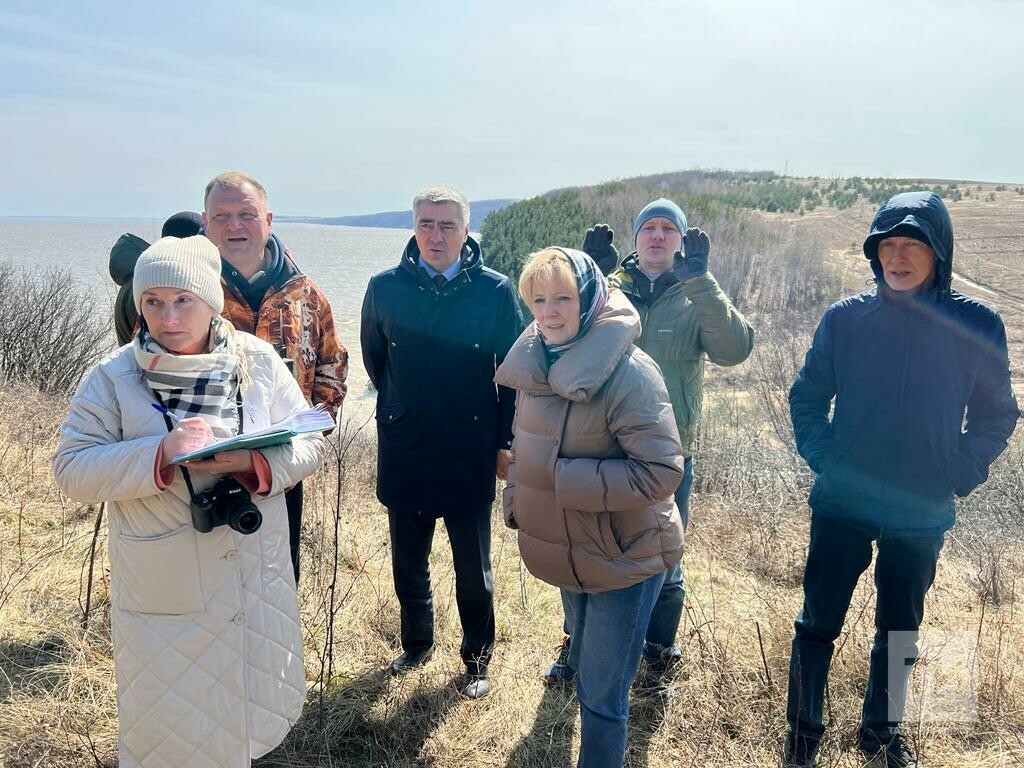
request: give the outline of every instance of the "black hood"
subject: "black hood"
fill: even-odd
[[[147,241],[138,236],[131,233],[124,233],[118,239],[110,251],[109,262],[109,273],[116,284],[122,286],[132,277],[136,263],[139,257],[150,245]]]
[[[953,248],[953,233],[951,220],[947,209],[939,196],[929,190],[897,194],[880,207],[873,218],[868,236],[863,245],[864,252],[879,283],[884,283],[883,271],[877,255],[878,242],[888,236],[909,236],[927,243],[935,253],[937,260],[936,267],[937,285],[940,298],[949,293],[952,274]]]

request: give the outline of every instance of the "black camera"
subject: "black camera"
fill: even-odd
[[[260,528],[262,521],[262,512],[252,503],[250,493],[231,476],[223,476],[209,489],[192,497],[190,505],[193,527],[200,532],[209,532],[215,527],[226,524],[231,528],[241,534],[251,534]]]

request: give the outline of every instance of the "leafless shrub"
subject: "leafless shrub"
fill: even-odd
[[[37,272],[6,262],[0,262],[0,290],[6,298],[0,305],[0,379],[30,383],[44,393],[66,392],[75,387],[83,374],[111,345],[109,311],[100,309],[92,293],[74,283],[69,270],[53,267]]]
[[[958,522],[950,536],[951,547],[974,564],[973,582],[981,601],[995,605],[1015,601],[1017,581],[1024,568],[1024,436],[1018,432],[1012,439],[1007,449],[991,467],[988,481],[966,498],[958,500]]]
[[[759,404],[772,434],[779,444],[795,453],[795,441],[789,409],[788,393],[803,362],[803,358],[809,345],[810,334],[798,327],[794,328],[781,319],[765,325],[760,329],[760,342],[750,364],[756,373],[756,392]]]

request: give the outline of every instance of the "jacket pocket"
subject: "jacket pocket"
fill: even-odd
[[[987,479],[987,471],[979,474],[972,464],[959,450],[947,463],[947,485],[951,487],[951,492],[960,497],[966,497],[976,488]]]
[[[505,525],[509,528],[514,530],[519,528],[515,518],[514,509],[514,485],[506,484],[502,491],[503,507],[503,514]]]
[[[400,421],[405,415],[407,409],[405,403],[397,402],[381,404],[377,410],[377,420],[380,424],[385,425],[391,424]]]
[[[624,554],[622,546],[615,533],[612,526],[611,517],[612,513],[606,512],[598,512],[595,516],[597,521],[600,541],[603,552],[613,559],[621,558]]]
[[[205,610],[194,530],[190,524],[156,537],[140,537],[122,534],[119,538],[120,561],[112,565],[119,573],[120,591],[118,607],[130,611],[149,614],[176,615],[198,613]]]
[[[417,452],[423,436],[423,429],[419,419],[414,419],[409,416],[409,408],[405,402],[389,402],[378,405],[376,417],[378,442],[378,458],[386,464],[405,459],[409,453]]]

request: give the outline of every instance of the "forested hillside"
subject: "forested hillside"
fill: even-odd
[[[795,237],[791,226],[764,220],[756,211],[799,210],[818,204],[817,180],[782,179],[770,173],[736,173],[689,171],[610,182],[596,186],[559,190],[508,206],[487,216],[480,233],[486,263],[516,279],[528,254],[550,244],[580,248],[587,228],[603,221],[615,231],[615,244],[623,258],[634,250],[631,236],[633,217],[650,201],[664,195],[681,205],[691,226],[698,226],[709,232],[712,242],[710,270],[740,310],[757,315],[763,310],[800,310],[814,316],[835,293],[835,276],[832,267],[820,263],[815,242]]]
[[[664,195],[682,206],[691,225],[709,229],[722,222],[749,220],[749,211],[803,215],[822,206],[845,209],[862,199],[876,205],[898,192],[930,187],[949,201],[972,195],[969,186],[952,183],[936,184],[927,180],[840,178],[830,179],[781,177],[769,171],[753,172],[709,171],[693,170],[631,178],[588,187],[576,187],[554,191],[495,210],[483,222],[481,233],[488,264],[515,277],[520,265],[529,253],[550,244],[579,247],[586,229],[599,221],[609,223],[616,231],[616,244],[623,256],[633,250],[630,235],[633,217],[647,202]]]

